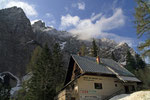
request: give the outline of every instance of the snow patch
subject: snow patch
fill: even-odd
[[[60,46],[61,50],[63,50],[65,46],[66,42],[62,42],[61,44],[60,42]]]
[[[121,42],[117,45],[120,46],[127,44],[124,42]]]
[[[24,76],[23,75],[22,82],[29,80],[32,76],[32,72],[29,72],[29,73]]]
[[[114,97],[109,100],[150,100],[150,91],[137,91],[139,92],[135,92],[131,94],[122,94]]]
[[[3,82],[5,75],[1,76],[1,74],[0,73],[0,78]]]
[[[42,31],[48,32],[54,29],[51,27],[49,27],[45,29]]]
[[[126,61],[122,62],[119,63],[122,65],[126,65]]]
[[[12,88],[11,89],[10,94],[12,95],[16,92],[20,90],[22,87],[20,85],[19,87],[17,86]]]

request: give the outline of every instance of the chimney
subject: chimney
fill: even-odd
[[[76,55],[81,56],[81,52],[77,52],[79,53]]]
[[[100,64],[100,57],[98,56],[97,55],[96,60],[97,64]]]

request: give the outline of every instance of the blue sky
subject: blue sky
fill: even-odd
[[[87,40],[94,37],[99,38],[109,38],[114,40],[117,42],[126,42],[137,51],[136,47],[140,41],[141,42],[146,38],[137,39],[136,32],[135,24],[133,23],[134,19],[134,8],[136,4],[134,0],[0,0],[0,9],[5,8],[7,8],[13,6],[17,6],[23,8],[23,9],[28,17],[32,23],[36,20],[42,19],[45,22],[47,26],[50,26],[55,28],[59,30],[66,30],[74,34],[78,35],[80,39]]]

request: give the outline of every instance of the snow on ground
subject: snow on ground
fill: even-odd
[[[109,100],[150,100],[150,91],[137,91],[139,92],[135,92],[131,94],[122,94],[114,97]]]
[[[0,78],[3,82],[5,75],[1,76],[1,73],[0,72]]]
[[[1,77],[2,81],[4,76],[1,76],[1,74],[8,74],[12,76],[12,77],[16,79],[17,83],[15,87],[11,88],[10,94],[12,95],[17,91],[20,89],[21,89],[20,84],[20,79],[16,76],[11,73],[12,72],[7,71],[5,72],[0,73],[0,79]]]

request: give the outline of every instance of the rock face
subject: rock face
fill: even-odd
[[[25,67],[27,64],[28,63],[31,52],[33,49],[32,47],[26,46],[26,42],[32,39],[33,39],[33,32],[31,27],[30,22],[21,8],[14,7],[12,8],[11,8],[0,10],[0,72],[7,71],[9,71],[18,76],[22,76],[25,72]]]
[[[40,42],[41,44],[45,42],[47,42],[48,43],[50,47],[56,42],[60,43],[63,47],[64,54],[77,54],[75,53],[79,52],[80,47],[84,44],[86,45],[88,52],[87,50],[87,55],[90,55],[91,41],[79,40],[78,41],[77,36],[74,36],[70,35],[70,33],[63,31],[57,31],[56,29],[49,27],[45,27],[45,23],[39,20],[40,21],[35,22],[32,26],[33,31],[36,33],[36,41]],[[114,53],[115,57],[116,58],[118,62],[125,62],[126,54],[127,56],[127,50],[128,52],[129,50],[134,57],[136,53],[135,52],[131,47],[129,47],[127,43],[117,43],[113,40],[108,39],[104,38],[100,39],[96,39],[96,42],[99,48],[99,53],[100,57],[105,58],[110,58],[112,57],[112,53]]]
[[[43,46],[46,42],[51,50],[55,42],[60,43],[62,51],[64,55],[65,66],[67,66],[68,61],[70,53],[71,54],[77,54],[77,53],[82,45],[85,44],[87,49],[87,55],[91,54],[90,53],[90,49],[92,44],[91,41],[87,41],[79,40],[78,41],[77,36],[73,36],[69,33],[65,31],[58,31],[55,29],[51,27],[46,27],[44,22],[40,21],[35,22],[31,27],[31,25],[29,20],[21,8],[20,8],[15,7],[11,8],[0,10],[0,72],[7,71],[9,71],[15,75],[21,77],[25,74],[25,70],[30,58],[31,54],[37,44],[38,45]],[[111,58],[112,52],[115,54],[116,59],[120,62],[124,62],[125,60],[126,54],[128,50],[134,55],[135,55],[135,53],[133,49],[128,46],[128,44],[124,43],[119,44],[112,40],[110,40],[105,38],[103,39],[96,39],[96,42],[98,46],[100,51],[99,53],[100,57],[107,58]],[[36,45],[32,45],[35,44],[36,42]]]

